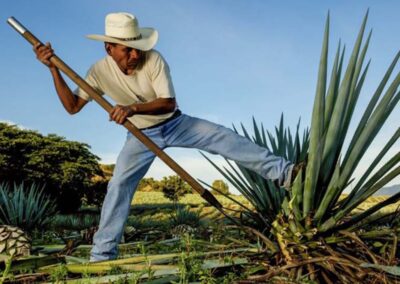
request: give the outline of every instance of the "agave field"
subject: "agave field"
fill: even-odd
[[[329,14],[326,21],[314,103],[310,127],[302,131],[299,124],[294,132],[284,125],[283,115],[275,131],[270,132],[254,120],[252,133],[242,126],[234,130],[262,146],[302,167],[295,178],[291,190],[286,190],[231,161],[226,161],[226,167],[218,167],[209,157],[205,157],[241,194],[240,196],[221,194],[217,196],[227,215],[222,214],[195,194],[188,194],[177,203],[168,201],[160,192],[137,192],[133,201],[117,260],[89,263],[88,256],[99,217],[97,208],[83,208],[77,213],[70,215],[57,215],[52,204],[46,201],[39,188],[22,189],[16,185],[14,190],[5,185],[1,185],[0,227],[1,283],[329,283],[400,283],[400,208],[400,192],[387,196],[372,196],[400,174],[400,151],[388,157],[390,150],[400,137],[400,128],[395,129],[372,162],[360,176],[354,176],[357,167],[400,99],[400,73],[395,72],[400,53],[396,54],[373,94],[364,94],[362,90],[371,62],[364,63],[372,33],[365,36],[368,12],[363,21],[350,55],[346,57],[345,48],[339,41],[329,69]],[[360,95],[368,97],[370,102],[361,113],[359,122],[353,118]],[[205,187],[212,187],[203,182]]]

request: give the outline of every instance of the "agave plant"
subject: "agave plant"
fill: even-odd
[[[38,229],[44,226],[48,222],[50,217],[56,212],[56,206],[55,201],[43,193],[43,189],[34,184],[27,188],[23,184],[14,184],[12,191],[8,184],[2,183],[0,186],[0,224],[16,226],[24,230],[29,232],[34,229]]]
[[[287,193],[285,189],[278,187],[277,184],[264,178],[260,175],[236,163],[225,160],[230,168],[221,168],[211,161],[207,156],[203,155],[239,192],[249,200],[251,204],[256,210],[251,210],[242,204],[231,199],[228,195],[221,193],[225,196],[241,206],[242,210],[241,214],[242,218],[241,222],[252,227],[262,231],[270,231],[272,222],[275,220],[277,214],[281,211],[281,205]],[[295,164],[306,160],[309,141],[309,129],[304,129],[302,137],[300,134],[300,119],[293,136],[291,129],[284,126],[284,115],[282,114],[280,119],[279,126],[275,128],[275,135],[265,129],[262,123],[258,124],[253,117],[253,127],[254,135],[250,135],[246,128],[241,124],[242,131],[244,136],[260,146],[268,149],[276,155],[281,156]],[[233,126],[235,132],[239,134],[237,128]]]
[[[398,128],[363,174],[357,180],[354,175],[356,169],[366,152],[400,99],[400,71],[389,81],[400,56],[400,51],[395,57],[379,84],[352,135],[348,132],[350,123],[369,68],[369,61],[364,67],[364,61],[372,33],[363,41],[368,15],[367,11],[347,65],[342,75],[345,47],[338,45],[329,80],[327,79],[328,69],[329,13],[326,22],[318,75],[317,87],[312,115],[307,162],[305,170],[298,173],[290,192],[284,197],[279,210],[272,223],[272,230],[258,230],[257,236],[261,237],[270,252],[275,254],[274,267],[268,267],[266,274],[252,277],[252,280],[265,281],[277,275],[299,280],[312,280],[319,283],[395,283],[395,277],[391,265],[398,265],[398,239],[400,235],[399,227],[379,227],[380,209],[396,202],[400,199],[400,192],[364,211],[354,210],[369,197],[400,174],[400,152],[395,153],[382,167],[379,164],[400,136],[400,128]],[[269,206],[276,206],[265,192],[261,193],[259,185],[250,185],[244,195],[250,200],[256,200]],[[380,254],[371,244],[378,239],[385,242],[386,249]],[[256,213],[266,219],[259,206],[255,206]],[[346,189],[351,191],[346,197],[340,198]],[[346,148],[344,142],[347,138],[350,142]]]

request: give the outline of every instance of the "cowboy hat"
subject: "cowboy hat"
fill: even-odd
[[[155,45],[157,41],[158,37],[158,33],[155,29],[151,28],[139,28],[138,20],[134,15],[127,13],[111,13],[106,16],[105,21],[105,35],[101,35],[93,34],[86,36],[90,39],[106,42],[117,43],[126,46],[145,51],[152,49]]]

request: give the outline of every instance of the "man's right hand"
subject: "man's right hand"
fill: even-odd
[[[43,45],[39,43],[38,43],[33,46],[33,49],[36,54],[37,59],[43,63],[45,65],[51,69],[52,69],[56,68],[54,64],[50,61],[50,59],[54,54],[54,52],[52,48],[50,43],[49,42],[45,44],[47,45]]]

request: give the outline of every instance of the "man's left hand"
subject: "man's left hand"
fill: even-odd
[[[114,121],[119,124],[123,124],[127,118],[133,115],[134,113],[134,111],[128,106],[126,106],[116,105],[111,111],[109,115],[109,117],[110,121]]]

